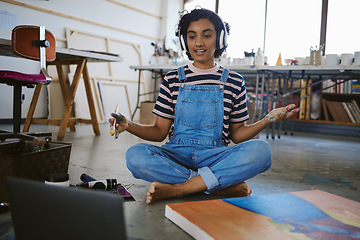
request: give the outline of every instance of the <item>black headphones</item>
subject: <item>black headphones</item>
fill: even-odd
[[[223,21],[222,21],[219,16],[219,20],[221,21],[221,24],[222,28],[219,34],[217,31],[216,47],[221,51],[227,47],[227,30],[225,25]],[[181,28],[179,31],[179,40],[181,47],[181,49],[186,51],[189,52],[186,37],[184,37],[184,34],[181,34]]]

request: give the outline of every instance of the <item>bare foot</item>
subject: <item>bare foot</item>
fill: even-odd
[[[184,196],[190,194],[198,192],[202,192],[206,190],[206,186],[201,177],[197,176],[183,183],[173,184],[167,184],[156,182],[151,183],[148,189],[146,201],[147,205],[148,204],[161,200]],[[227,196],[235,197],[239,197],[250,196],[252,191],[248,184],[246,182],[242,182],[242,183],[219,190],[214,192],[213,194]]]
[[[165,184],[157,182],[152,182],[154,183],[151,183],[148,189],[146,203],[149,204],[160,200],[178,197],[180,197],[184,195],[180,189],[178,188],[176,184]]]
[[[252,192],[251,188],[249,186],[246,182],[243,182],[236,185],[231,186],[223,189],[218,190],[213,192],[213,194],[227,196],[235,197],[239,197],[250,196]]]
[[[192,178],[187,181],[182,183],[172,184],[165,184],[157,182],[154,182],[150,184],[147,194],[147,198],[146,203],[150,203],[161,200],[166,199],[178,197],[180,197],[191,194],[205,191],[207,188],[205,183],[200,175],[199,175]]]

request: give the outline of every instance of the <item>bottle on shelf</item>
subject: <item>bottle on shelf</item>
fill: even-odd
[[[264,55],[261,49],[259,47],[255,57],[255,64],[256,66],[260,66],[264,65]]]
[[[280,54],[279,52],[279,56],[277,60],[276,65],[283,65],[282,62],[281,52]]]

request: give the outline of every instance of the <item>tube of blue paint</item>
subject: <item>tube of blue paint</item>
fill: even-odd
[[[80,177],[81,180],[85,183],[92,182],[90,181],[94,181],[98,180],[85,173],[83,173]]]

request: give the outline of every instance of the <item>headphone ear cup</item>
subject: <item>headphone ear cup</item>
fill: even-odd
[[[179,37],[180,41],[180,44],[183,51],[185,51],[186,50],[187,52],[187,48],[186,43],[184,39],[183,35],[180,35],[180,39]]]
[[[219,38],[219,49],[222,49],[226,47],[227,45],[227,35],[226,31],[222,30],[221,30]]]
[[[224,45],[224,30],[221,30],[219,38],[219,49],[223,49]]]
[[[228,36],[227,31],[225,31],[224,36],[224,48],[227,47],[228,43],[227,45],[227,40]]]

